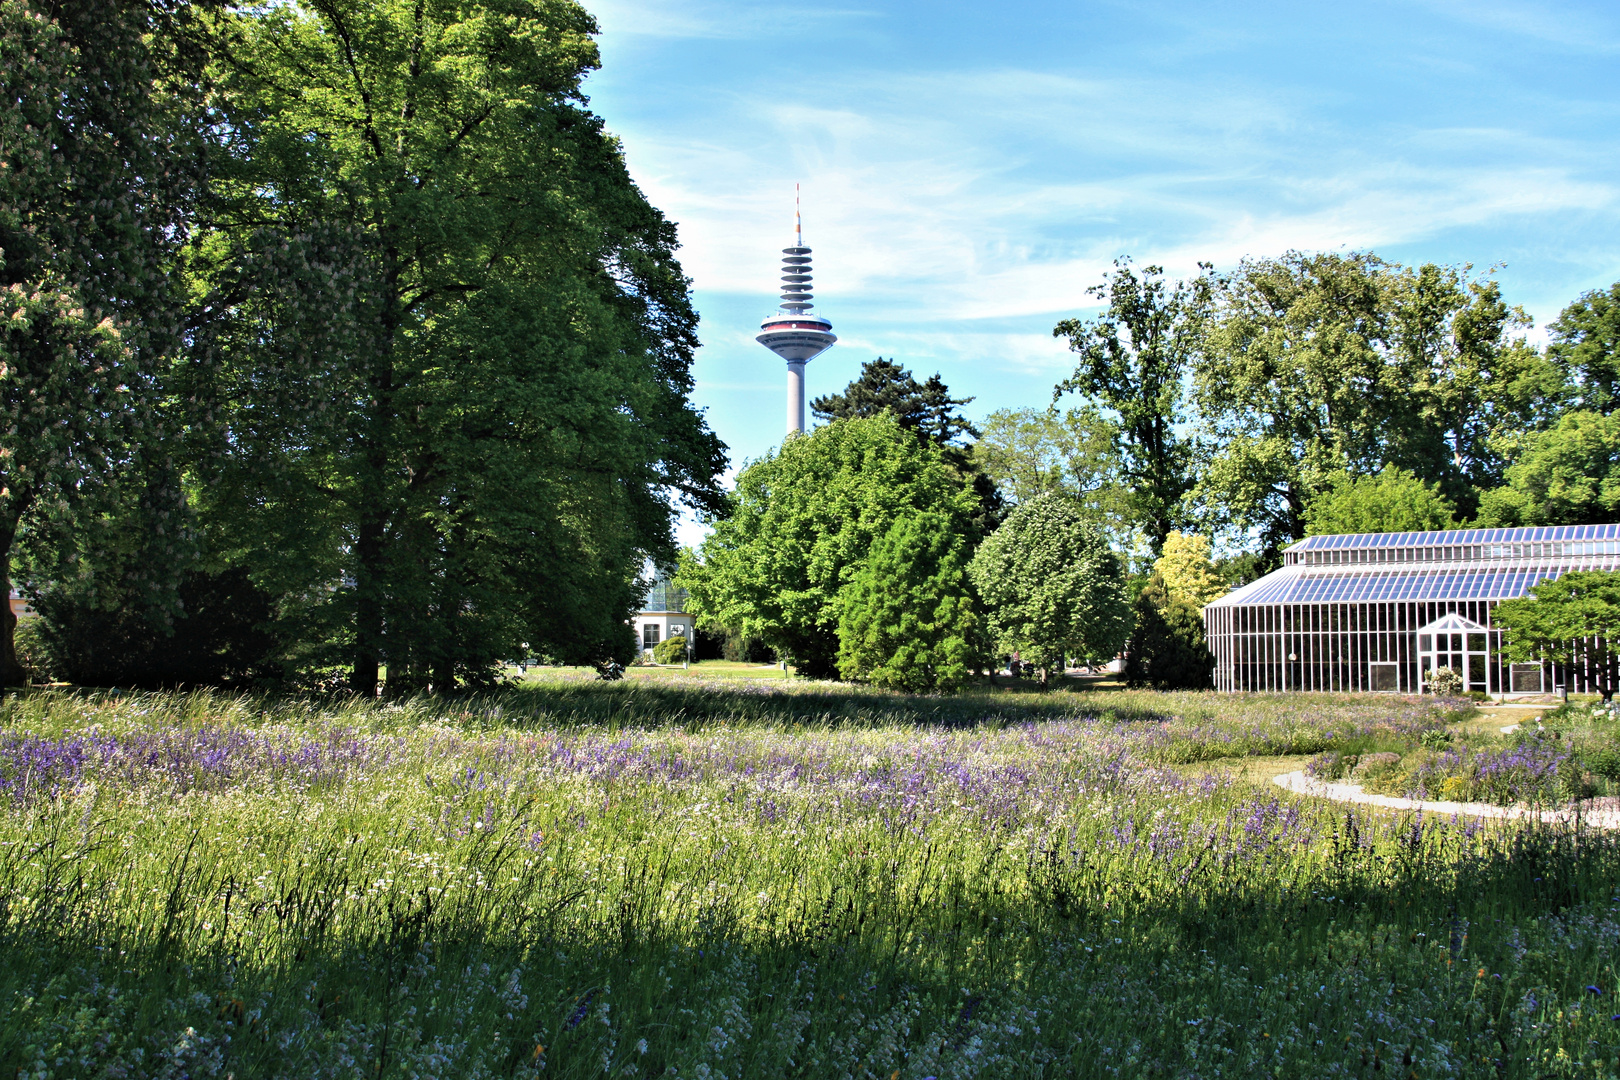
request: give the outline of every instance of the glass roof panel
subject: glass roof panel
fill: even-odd
[[[1355,534],[1308,537],[1291,546],[1288,551],[1312,551],[1378,548],[1385,549],[1436,546],[1458,546],[1471,544],[1608,539],[1620,537],[1620,524],[1520,528],[1510,529],[1463,529],[1438,532],[1420,532],[1373,534]]]
[[[1552,566],[1532,568],[1465,569],[1373,569],[1337,573],[1325,569],[1285,568],[1212,602],[1211,607],[1231,607],[1270,604],[1325,603],[1371,601],[1403,601],[1410,602],[1476,599],[1501,600],[1525,595],[1539,581],[1559,577],[1568,567]]]

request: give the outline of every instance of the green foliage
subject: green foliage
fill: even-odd
[[[1501,602],[1492,613],[1493,623],[1505,631],[1502,655],[1512,661],[1550,660],[1568,666],[1584,666],[1591,672],[1604,701],[1611,700],[1620,681],[1620,610],[1620,571],[1575,571],[1533,586],[1527,596]]]
[[[1368,476],[1391,464],[1438,488],[1465,516],[1473,511],[1474,490],[1499,483],[1511,437],[1549,421],[1563,401],[1564,384],[1558,368],[1514,336],[1527,320],[1503,302],[1495,281],[1465,279],[1465,270],[1427,265],[1413,270],[1362,253],[1306,255],[1291,252],[1279,259],[1249,259],[1220,284],[1220,303],[1196,377],[1196,397],[1213,453],[1196,498],[1241,528],[1259,530],[1268,558],[1307,532],[1306,510],[1345,473]]]
[[[1620,513],[1620,414],[1577,411],[1562,416],[1554,428],[1527,436],[1520,445],[1517,459],[1506,470],[1506,485],[1489,491],[1481,497],[1478,524],[1484,527],[1612,523]]]
[[[921,384],[903,366],[880,357],[863,365],[860,377],[849,384],[841,394],[821,396],[810,403],[815,416],[824,420],[871,418],[888,411],[904,429],[912,431],[938,448],[943,459],[971,490],[979,505],[974,518],[975,531],[983,535],[993,530],[1004,515],[1003,499],[993,480],[984,473],[971,449],[958,443],[959,438],[977,438],[980,431],[959,414],[959,408],[974,401],[973,397],[954,399],[937,373]]]
[[[273,620],[272,598],[256,587],[243,567],[212,573],[193,571],[178,584],[178,615],[160,622],[155,613],[138,606],[110,606],[66,583],[49,586],[36,599],[39,646],[47,670],[59,679],[82,685],[152,688],[167,687],[245,687],[279,678],[282,643],[265,629]]]
[[[954,399],[937,373],[923,383],[918,383],[910,372],[896,362],[879,357],[864,364],[859,378],[851,382],[842,393],[818,397],[811,402],[812,414],[824,421],[873,417],[884,411],[891,412],[901,427],[918,433],[940,447],[955,444],[963,437],[975,438],[979,431],[959,413],[960,407],[973,402],[973,397]]]
[[[1167,595],[1200,611],[1209,603],[1229,591],[1227,584],[1218,573],[1211,559],[1212,548],[1208,536],[1172,531],[1166,539],[1161,557],[1154,564],[1154,574],[1160,578]]]
[[[34,617],[18,619],[14,633],[14,640],[16,657],[28,681],[37,683],[57,680],[42,635],[41,619]]]
[[[1053,336],[1069,338],[1069,348],[1079,356],[1073,375],[1058,386],[1058,392],[1074,391],[1118,416],[1117,452],[1132,519],[1146,535],[1156,557],[1167,534],[1187,517],[1183,499],[1194,487],[1193,444],[1178,431],[1187,417],[1181,386],[1199,357],[1210,307],[1212,280],[1207,274],[1168,288],[1161,267],[1148,266],[1139,278],[1126,260],[1116,260],[1114,271],[1088,293],[1108,301],[1106,312],[1093,321],[1065,320],[1055,327]]]
[[[81,543],[84,522],[95,522],[105,502],[119,500],[118,485],[162,466],[167,453],[163,381],[181,321],[174,262],[200,178],[202,97],[194,82],[196,56],[183,40],[192,15],[191,5],[89,0],[83,3],[43,5],[3,0],[0,14],[0,183],[0,409],[8,419],[0,435],[0,585],[9,585],[15,557],[40,565],[59,555],[98,554]],[[0,615],[0,685],[20,681],[9,611]],[[173,576],[160,564],[148,569],[160,593]],[[183,553],[171,549],[169,562],[183,561]]]
[[[1548,325],[1550,340],[1548,355],[1574,376],[1577,407],[1608,414],[1620,407],[1620,281],[1606,290],[1594,290],[1583,294],[1561,312],[1558,318]]]
[[[215,186],[217,230],[194,248],[193,288],[219,318],[193,350],[203,364],[187,389],[221,418],[217,437],[197,450],[198,500],[212,543],[282,600],[283,632],[307,644],[309,665],[348,660],[354,690],[370,695],[386,662],[391,692],[481,680],[522,645],[574,662],[634,652],[621,626],[638,599],[641,566],[673,560],[671,496],[716,513],[723,448],[688,400],[696,320],[675,254],[675,230],[630,181],[618,144],[583,106],[580,82],[597,61],[591,17],[570,0],[344,2],[241,7],[219,23],[227,42],[214,70],[231,158]]]
[[[1015,653],[1040,669],[1061,668],[1067,656],[1092,659],[1113,657],[1130,634],[1131,616],[1120,563],[1102,535],[1072,500],[1049,494],[1015,508],[1001,528],[984,541],[970,564],[970,575],[987,610],[987,626],[995,648],[1003,654]]]
[[[1138,535],[1131,511],[1128,491],[1119,483],[1118,425],[1102,415],[1094,405],[1058,412],[1055,408],[994,410],[983,422],[981,436],[972,448],[975,466],[994,483],[1006,505],[1018,505],[1047,494],[1064,494],[1076,501],[1119,548],[1129,547]]]
[[[676,664],[685,661],[688,657],[688,643],[685,636],[672,634],[653,648],[653,657],[656,663],[663,664]]]
[[[967,574],[968,555],[965,541],[950,516],[935,511],[900,515],[874,543],[843,596],[838,625],[838,668],[842,678],[869,681],[876,686],[913,692],[953,691],[967,680],[974,654],[971,645],[976,621]]]
[[[728,519],[720,521],[698,551],[684,553],[676,583],[689,590],[694,613],[710,623],[731,627],[744,636],[758,636],[808,677],[830,677],[836,672],[837,632],[847,590],[863,568],[873,542],[900,516],[925,512],[943,516],[953,533],[965,533],[974,506],[971,498],[931,444],[907,433],[889,413],[878,417],[838,421],[786,441],[780,449],[749,465],[738,477]]]
[[[1409,472],[1388,464],[1380,473],[1355,477],[1342,473],[1334,474],[1307,506],[1304,516],[1306,536],[1321,535],[1444,530],[1456,527],[1453,505],[1439,492],[1438,484],[1427,484]]]
[[[1156,571],[1134,602],[1134,626],[1126,647],[1127,657],[1124,675],[1129,686],[1164,690],[1200,690],[1212,687],[1215,662],[1207,647],[1201,609],[1169,590],[1160,572]]]

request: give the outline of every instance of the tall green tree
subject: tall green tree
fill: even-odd
[[[579,82],[597,63],[593,20],[572,0],[307,1],[242,9],[220,25],[229,42],[217,63],[229,164],[217,186],[217,230],[195,250],[195,287],[221,316],[197,345],[202,375],[190,389],[222,416],[222,434],[197,454],[198,487],[216,543],[280,596],[285,617],[329,651],[308,661],[345,659],[355,692],[373,694],[385,663],[393,690],[477,679],[521,645],[580,660],[631,649],[622,624],[639,597],[643,564],[672,561],[674,500],[719,513],[723,448],[688,399],[696,320],[675,254],[675,231],[629,180],[618,144],[584,106]]]
[[[1563,310],[1555,321],[1549,324],[1549,355],[1571,373],[1575,382],[1578,407],[1606,414],[1620,408],[1620,281],[1605,290],[1594,290],[1583,294]]]
[[[1620,513],[1620,413],[1603,413],[1581,410],[1562,415],[1555,428],[1529,436],[1521,445],[1518,459],[1506,469],[1506,484],[1486,492],[1481,498],[1477,524],[1487,527],[1595,524],[1614,522]]]
[[[1194,485],[1193,446],[1179,430],[1188,417],[1182,386],[1200,356],[1212,294],[1213,278],[1207,272],[1187,282],[1167,283],[1159,266],[1147,266],[1139,276],[1126,260],[1118,260],[1105,281],[1087,292],[1108,302],[1104,313],[1093,320],[1066,319],[1055,327],[1054,336],[1067,338],[1078,359],[1072,376],[1058,386],[1058,393],[1075,392],[1117,416],[1118,453],[1131,514],[1148,538],[1153,554],[1157,556],[1167,535],[1187,517],[1183,501]]]
[[[1306,508],[1342,475],[1375,475],[1391,464],[1433,485],[1465,515],[1472,513],[1476,489],[1496,485],[1505,466],[1504,445],[1560,408],[1565,386],[1555,366],[1515,336],[1525,323],[1521,313],[1506,306],[1494,281],[1466,279],[1465,268],[1403,268],[1366,253],[1288,254],[1280,258],[1248,260],[1220,283],[1218,309],[1196,377],[1196,394],[1210,457],[1196,498],[1217,515],[1259,533],[1268,558],[1306,534]]]
[[[1132,527],[1127,491],[1119,481],[1118,427],[1093,405],[1064,410],[1027,408],[995,410],[984,420],[980,437],[972,446],[977,467],[995,484],[1004,502],[1013,507],[1048,494],[1064,494],[1077,502],[1120,546],[1127,546]]]
[[[1611,701],[1620,682],[1620,577],[1620,571],[1579,571],[1534,586],[1526,596],[1500,603],[1491,615],[1494,624],[1504,629],[1503,656],[1512,661],[1548,661],[1585,668],[1596,681],[1596,686],[1604,701]]]
[[[1015,508],[1002,526],[979,546],[968,570],[987,612],[987,627],[998,652],[1016,655],[1040,669],[1043,683],[1051,668],[1061,670],[1066,656],[1090,659],[1111,658],[1125,645],[1132,624],[1122,565],[1102,534],[1073,501],[1062,495],[1046,495]]]
[[[850,590],[866,566],[873,544],[901,519],[924,513],[948,536],[969,533],[975,502],[934,445],[907,432],[889,412],[874,417],[836,421],[787,442],[740,472],[728,512],[697,551],[684,553],[676,583],[689,590],[693,613],[709,624],[727,627],[746,637],[759,637],[809,677],[832,677],[837,671],[839,625]],[[935,616],[919,610],[915,617],[931,621]]]
[[[885,410],[891,412],[902,427],[917,432],[941,447],[960,445],[958,439],[978,437],[977,429],[959,413],[960,408],[975,399],[953,397],[937,372],[922,384],[904,367],[894,361],[879,357],[862,365],[861,374],[840,393],[820,396],[811,401],[813,415],[824,421],[875,416]]]
[[[977,620],[967,574],[968,552],[965,538],[948,516],[935,512],[903,514],[872,544],[867,557],[843,596],[838,625],[838,667],[841,677],[914,693],[956,690],[969,677],[975,659],[973,645]]]
[[[67,3],[0,1],[0,233],[0,580],[9,589],[15,557],[52,576],[88,573],[86,528],[124,504],[151,511],[169,530],[141,565],[114,567],[110,588],[157,606],[172,601],[173,570],[185,558],[175,542],[181,509],[177,486],[157,484],[158,503],[142,505],[152,480],[177,476],[166,459],[176,428],[164,428],[165,373],[182,330],[183,296],[176,286],[175,253],[186,240],[203,171],[200,60],[191,40],[195,12],[190,4],[104,0]],[[14,619],[8,607],[0,615],[0,685],[22,679],[13,644]],[[151,519],[151,536],[166,527]]]
[[[975,399],[953,397],[937,372],[920,384],[906,367],[880,357],[863,365],[860,377],[848,384],[842,393],[815,398],[811,404],[813,413],[822,420],[830,420],[872,417],[884,412],[892,414],[901,427],[926,440],[939,449],[945,461],[971,489],[980,506],[974,522],[976,533],[987,534],[1000,522],[1005,510],[999,490],[981,468],[966,440],[979,438],[979,430],[959,413],[961,408]]]

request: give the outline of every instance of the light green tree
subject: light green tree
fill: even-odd
[[[967,541],[949,516],[932,511],[901,515],[872,545],[864,563],[844,593],[838,627],[838,666],[841,677],[910,692],[949,691],[959,688],[971,673],[976,618],[967,573]]]
[[[1550,340],[1548,351],[1550,357],[1574,375],[1578,407],[1606,414],[1620,408],[1620,281],[1605,290],[1593,290],[1582,295],[1562,311],[1557,319],[1548,325]]]
[[[522,644],[577,661],[633,649],[623,622],[639,597],[644,563],[674,561],[672,498],[718,513],[723,448],[688,399],[696,325],[671,226],[630,181],[618,143],[583,106],[580,81],[597,64],[593,20],[572,0],[312,1],[238,8],[219,23],[227,42],[214,72],[230,158],[215,185],[217,229],[196,246],[192,280],[206,305],[225,314],[195,350],[219,362],[186,388],[223,418],[223,431],[195,454],[197,490],[213,542],[275,593],[297,634],[348,665],[353,690],[370,695],[386,662],[391,691],[481,678]]]
[[[1583,410],[1565,414],[1552,429],[1531,435],[1522,442],[1517,460],[1506,469],[1506,484],[1483,494],[1477,523],[1483,526],[1575,525],[1612,522],[1620,512],[1620,413],[1601,413]]]
[[[1620,571],[1578,571],[1535,585],[1526,596],[1500,603],[1492,614],[1493,623],[1505,631],[1503,649],[1504,658],[1516,661],[1548,661],[1585,668],[1594,677],[1603,700],[1611,701],[1620,682],[1620,585]]]
[[[1167,536],[1161,557],[1154,563],[1153,572],[1161,579],[1163,588],[1169,596],[1187,604],[1197,611],[1228,591],[1227,583],[1217,572],[1213,563],[1211,542],[1207,536],[1173,531]]]
[[[1379,473],[1355,477],[1342,473],[1334,475],[1308,505],[1304,516],[1307,535],[1315,535],[1442,530],[1456,527],[1453,505],[1439,492],[1437,484],[1427,484],[1408,471],[1389,465]]]
[[[1042,681],[1069,656],[1091,659],[1113,657],[1125,644],[1131,629],[1131,611],[1120,562],[1102,534],[1073,501],[1061,495],[1044,495],[1014,509],[1004,524],[981,544],[970,565],[970,574],[986,609],[988,630],[998,652],[1018,655],[1041,670]]]
[[[899,520],[926,513],[946,535],[969,536],[976,500],[935,446],[903,429],[886,411],[872,418],[840,420],[793,438],[740,472],[727,512],[698,550],[683,553],[677,583],[689,591],[693,612],[708,624],[727,627],[745,636],[758,636],[810,678],[837,674],[838,632],[850,589],[865,569],[872,547]],[[914,615],[927,622],[935,617],[923,610]]]
[[[1366,475],[1391,464],[1433,484],[1464,513],[1471,512],[1476,490],[1496,486],[1506,465],[1503,450],[1518,433],[1536,428],[1559,408],[1567,391],[1557,367],[1522,341],[1523,314],[1506,305],[1494,280],[1466,278],[1467,268],[1400,267],[1367,253],[1288,254],[1278,259],[1247,260],[1221,283],[1218,306],[1196,376],[1196,393],[1209,459],[1195,497],[1212,515],[1258,532],[1269,557],[1306,534],[1306,509],[1343,474]]]
[[[1103,313],[1093,320],[1068,319],[1055,326],[1054,336],[1067,338],[1077,358],[1074,372],[1057,389],[1058,393],[1073,392],[1117,418],[1116,439],[1120,481],[1132,521],[1146,535],[1155,557],[1170,530],[1179,526],[1188,515],[1183,500],[1194,486],[1194,447],[1182,429],[1189,416],[1183,386],[1202,353],[1214,279],[1206,272],[1186,282],[1167,283],[1159,266],[1147,266],[1139,275],[1126,260],[1119,260],[1104,282],[1087,291],[1108,303]]]
[[[1027,408],[994,410],[982,423],[980,437],[972,446],[975,463],[995,484],[1007,505],[1018,505],[1046,494],[1065,494],[1076,501],[1121,547],[1128,546],[1134,530],[1128,491],[1120,481],[1122,463],[1117,450],[1118,425],[1091,405],[1064,410]]]

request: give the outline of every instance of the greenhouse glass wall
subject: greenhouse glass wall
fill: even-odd
[[[1210,649],[1216,658],[1215,684],[1224,691],[1287,690],[1422,692],[1430,671],[1449,667],[1461,675],[1467,690],[1498,696],[1545,694],[1562,685],[1572,692],[1588,690],[1587,672],[1555,665],[1507,663],[1500,657],[1501,633],[1492,626],[1491,613],[1500,601],[1525,595],[1534,584],[1577,570],[1613,570],[1620,566],[1620,524],[1307,537],[1284,551],[1283,567],[1212,602],[1203,610]]]

